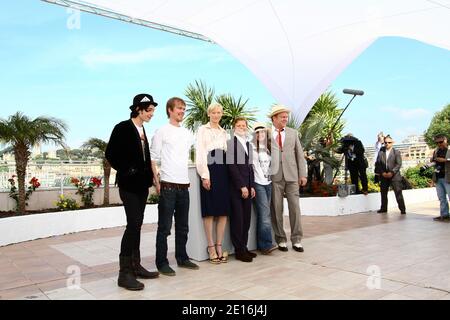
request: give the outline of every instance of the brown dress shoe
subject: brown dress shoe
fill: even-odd
[[[236,259],[241,261],[244,262],[252,262],[253,258],[246,253],[248,252],[244,252],[240,253],[236,253],[235,256]]]
[[[257,256],[257,254],[249,251],[247,249],[247,253],[246,251],[247,255],[248,255],[253,258],[256,258]]]

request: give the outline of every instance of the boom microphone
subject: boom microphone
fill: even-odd
[[[348,89],[344,89],[343,92],[345,94],[358,95],[362,96],[364,93],[364,91],[360,90]]]

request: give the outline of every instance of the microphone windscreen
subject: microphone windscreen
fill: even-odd
[[[362,96],[364,93],[364,91],[360,90],[348,89],[344,89],[343,92],[345,94],[360,95]]]

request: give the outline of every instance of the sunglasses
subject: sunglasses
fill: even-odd
[[[444,143],[444,140],[440,141],[436,141],[437,144],[441,144]]]
[[[394,142],[385,142],[385,144],[392,144]]]

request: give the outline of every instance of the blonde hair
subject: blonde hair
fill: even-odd
[[[223,109],[222,105],[216,102],[214,102],[210,104],[207,109],[207,114],[209,115],[214,109],[219,108],[222,112],[223,114]]]

